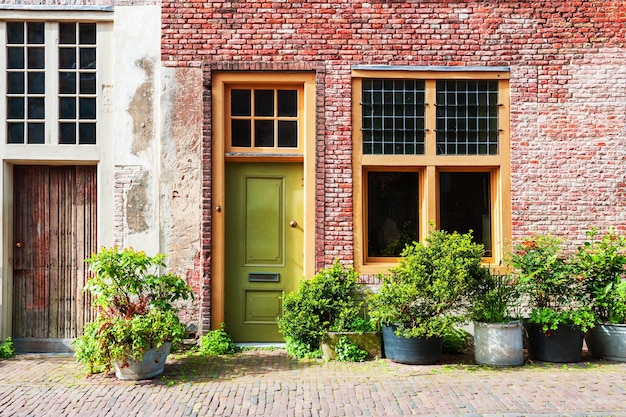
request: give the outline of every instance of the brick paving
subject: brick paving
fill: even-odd
[[[454,357],[444,357],[442,364],[426,366],[399,365],[385,359],[355,364],[317,360],[296,361],[281,350],[254,350],[230,356],[204,358],[196,355],[169,356],[165,374],[150,381],[128,382],[116,380],[113,374],[86,377],[73,357],[60,355],[22,355],[0,362],[0,416],[281,416],[406,416],[410,415],[449,416],[626,416],[626,363],[606,362],[585,357],[584,362],[566,365],[550,364],[529,364],[521,368],[491,369],[467,363],[458,364]]]

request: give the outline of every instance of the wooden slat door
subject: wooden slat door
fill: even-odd
[[[13,335],[18,349],[26,351],[44,351],[67,350],[69,340],[80,335],[85,322],[91,320],[93,312],[88,294],[83,291],[88,274],[88,266],[82,261],[97,249],[96,236],[96,166],[14,166],[14,238],[13,261]]]

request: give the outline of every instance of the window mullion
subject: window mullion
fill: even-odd
[[[436,80],[426,80],[425,85],[426,95],[425,99],[426,103],[425,110],[425,156],[432,157],[436,156]]]
[[[45,89],[46,93],[45,102],[45,120],[46,144],[58,144],[58,117],[59,119],[58,87],[58,22],[47,22],[45,28],[46,39],[45,42],[46,57],[45,68]]]

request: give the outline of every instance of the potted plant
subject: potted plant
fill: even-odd
[[[366,316],[364,300],[366,292],[365,288],[358,284],[358,275],[352,267],[344,267],[338,260],[331,267],[320,270],[312,279],[303,279],[297,290],[283,296],[283,314],[278,319],[278,326],[285,339],[288,353],[299,358],[324,356],[331,359],[335,359],[335,346],[343,335],[369,353],[370,357],[380,356],[380,339],[372,323]]]
[[[579,247],[575,255],[573,264],[583,283],[586,293],[590,300],[592,309],[598,323],[586,334],[585,338],[589,352],[593,355],[611,360],[626,361],[626,283],[624,279],[626,260],[626,237],[619,235],[615,229],[611,229],[601,237],[596,227],[587,232],[589,240]]]
[[[476,275],[484,273],[480,262],[484,251],[483,246],[473,242],[471,232],[466,234],[450,233],[440,230],[431,230],[423,241],[405,247],[398,265],[390,270],[390,274],[381,277],[380,289],[370,297],[370,315],[381,323],[383,331],[383,344],[386,357],[396,362],[412,364],[426,364],[438,362],[442,354],[442,335],[466,319],[460,313],[464,306],[467,283],[474,280]]]
[[[497,273],[485,269],[484,273],[475,275],[477,279],[468,285],[468,296],[470,317],[473,321],[474,327],[474,355],[476,363],[493,366],[519,366],[524,364],[523,341],[523,327],[519,312],[520,306],[520,293],[517,280],[510,275]]]
[[[179,321],[173,302],[193,297],[191,289],[182,278],[171,273],[162,273],[158,270],[165,267],[165,254],[151,255],[129,248],[120,251],[117,247],[103,248],[86,260],[95,275],[88,280],[86,288],[93,296],[93,304],[97,311],[96,319],[85,326],[84,334],[73,342],[77,360],[85,364],[89,373],[100,372],[114,368],[118,378],[135,380],[151,378],[163,372],[165,361],[172,343],[177,343],[184,337],[186,327]]]
[[[535,234],[515,244],[510,257],[510,261],[517,275],[523,295],[527,299],[530,315],[524,323],[528,344],[529,358],[537,360],[551,362],[576,362],[582,359],[582,346],[584,333],[595,324],[595,318],[583,291],[582,281],[578,279],[572,268],[571,261],[563,252],[561,239],[550,235]]]

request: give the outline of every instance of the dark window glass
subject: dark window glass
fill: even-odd
[[[24,144],[24,123],[8,123],[8,138],[7,142],[10,144]]]
[[[274,90],[255,90],[254,94],[255,100],[255,116],[268,117],[274,116]]]
[[[59,92],[62,94],[76,94],[76,73],[72,72],[59,72]]]
[[[278,90],[278,117],[297,117],[298,104],[297,99],[297,90]]]
[[[274,120],[255,120],[255,147],[274,147]]]
[[[80,48],[80,69],[96,69],[96,48]]]
[[[469,230],[473,231],[474,242],[482,243],[485,247],[487,257],[492,255],[492,247],[490,179],[490,172],[443,172],[439,174],[440,190],[440,226],[442,230],[455,231],[466,234]]]
[[[44,22],[30,22],[26,24],[28,33],[27,36],[27,40],[28,44],[44,44]]]
[[[76,99],[73,97],[60,97],[59,100],[59,117],[62,119],[76,119]]]
[[[30,97],[27,99],[28,107],[28,119],[45,119],[45,105],[44,98],[38,97]]]
[[[25,91],[24,85],[25,83],[25,76],[23,72],[7,72],[7,94],[23,94]]]
[[[298,133],[296,121],[288,121],[278,120],[278,148],[297,148],[298,144],[298,140],[297,133]]]
[[[45,52],[44,48],[36,47],[30,47],[27,49],[28,57],[28,69],[45,69]]]
[[[251,147],[251,120],[231,120],[231,127],[232,141],[231,145],[235,147]]]
[[[79,125],[79,144],[96,144],[96,123],[85,123],[81,122]]]
[[[96,73],[80,73],[80,94],[96,94]]]
[[[76,23],[59,23],[59,43],[62,45],[72,45],[76,44]]]
[[[45,73],[41,72],[29,72],[28,75],[28,94],[45,94]]]
[[[233,89],[235,90],[231,90],[231,116],[251,116],[251,90],[237,90]]]
[[[96,24],[92,23],[81,23],[79,26],[79,36],[80,44],[85,45],[96,45]]]
[[[24,97],[9,97],[7,100],[8,103],[7,116],[8,119],[24,119],[25,115]]]
[[[92,120],[96,119],[96,98],[79,98],[79,119],[87,119]]]
[[[28,144],[42,144],[45,142],[44,133],[44,123],[28,123]]]
[[[372,171],[367,173],[367,245],[369,257],[398,257],[407,244],[410,244],[418,239],[418,172],[384,172]]]
[[[76,69],[76,48],[59,48],[59,69]]]
[[[24,44],[24,22],[6,22],[7,38],[7,44]]]
[[[68,123],[64,122],[59,124],[59,144],[76,144],[76,123]]]
[[[20,47],[9,47],[7,53],[8,69],[25,69],[25,62],[24,48]]]

